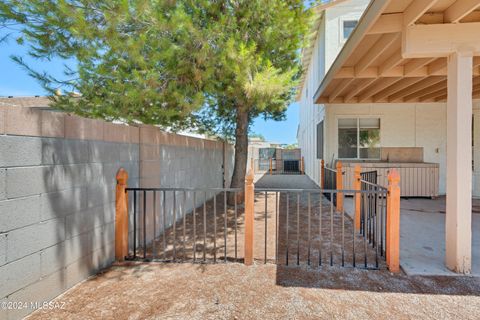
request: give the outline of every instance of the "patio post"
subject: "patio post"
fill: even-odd
[[[117,182],[116,189],[116,202],[115,206],[116,210],[115,219],[115,257],[117,261],[123,261],[128,254],[128,195],[126,191],[127,185],[128,175],[127,171],[122,168],[117,172],[116,178]]]
[[[360,232],[361,224],[361,219],[360,215],[361,209],[361,193],[355,193],[354,198],[355,202],[354,206],[355,210],[354,218],[355,222],[355,229]],[[353,189],[356,190],[361,191],[361,168],[359,164],[356,164],[354,170],[354,174]]]
[[[325,173],[324,175],[325,169],[325,163],[323,158],[321,161],[320,179],[321,188],[324,189],[325,181]]]
[[[304,158],[302,155],[301,160],[301,174],[303,175],[305,173],[304,162]]]
[[[250,170],[245,179],[245,232],[244,255],[244,263],[247,265],[253,265],[253,246],[254,236],[253,232],[254,228],[254,184],[253,182],[254,178],[254,174],[252,170]]]
[[[269,172],[271,176],[272,174],[272,158],[270,158],[269,161]]]
[[[388,176],[387,206],[386,231],[386,261],[389,271],[395,273],[400,271],[399,259],[400,251],[400,189],[399,184],[400,180],[400,176],[397,170],[393,169]]]
[[[446,221],[445,226],[446,236],[445,240],[446,246],[446,254],[445,261],[447,268],[455,272],[467,274],[471,272],[472,233],[471,235],[472,210],[472,89],[472,53],[455,52],[448,57],[447,74],[448,93],[447,98],[447,168],[446,199]]]
[[[339,190],[343,190],[343,173],[342,162],[338,161],[336,165],[336,189],[339,191]],[[343,212],[343,202],[344,194],[340,192],[338,192],[337,195],[337,202],[336,200],[337,209],[339,212]]]

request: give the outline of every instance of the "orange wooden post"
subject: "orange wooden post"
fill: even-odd
[[[270,158],[269,165],[269,170],[271,176],[272,174],[272,158]]]
[[[338,161],[336,165],[336,171],[337,169],[336,176],[336,186],[337,190],[343,190],[343,181],[342,162]],[[344,194],[339,192],[337,194],[337,209],[339,212],[343,212],[343,204]]]
[[[301,160],[301,164],[300,162],[301,167],[300,168],[301,174],[304,174],[305,171],[304,166],[304,158],[302,155]]]
[[[400,247],[400,188],[399,186],[400,176],[397,170],[393,169],[388,176],[387,208],[386,244],[386,259],[388,268],[390,271],[395,273],[400,271],[399,261]]]
[[[361,193],[355,193],[354,197],[355,201],[355,213],[354,217],[355,221],[355,229],[360,232],[361,223],[360,219],[361,219],[360,213],[361,207]],[[353,189],[356,190],[360,191],[361,189],[361,168],[359,164],[356,164],[354,170],[354,171]]]
[[[245,179],[245,232],[244,263],[247,265],[253,265],[253,259],[254,223],[254,184],[253,182],[254,178],[254,174],[252,170],[247,175]]]
[[[116,207],[115,222],[115,257],[117,261],[123,261],[128,254],[128,196],[125,190],[127,188],[128,172],[122,168],[117,172],[116,179],[117,179],[116,192],[116,202],[115,209]]]
[[[321,161],[321,171],[320,175],[321,181],[321,188],[324,189],[325,181],[325,163],[323,159]]]

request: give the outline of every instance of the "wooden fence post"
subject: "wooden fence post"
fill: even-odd
[[[244,260],[245,265],[253,265],[253,259],[254,223],[254,184],[253,182],[254,178],[254,174],[251,170],[247,175],[245,179],[245,227]]]
[[[361,193],[355,193],[354,197],[355,201],[355,213],[354,217],[355,221],[355,229],[360,232],[361,224]],[[361,168],[359,164],[356,164],[354,170],[354,171],[353,189],[356,190],[360,191],[361,189]]]
[[[393,169],[388,176],[387,208],[386,244],[386,260],[389,271],[395,273],[400,271],[399,259],[400,249],[400,188],[399,186],[400,176],[397,170]]]
[[[270,158],[269,161],[269,172],[271,176],[272,174],[272,165],[273,167],[272,162],[272,158]]]
[[[320,174],[321,184],[321,188],[324,189],[325,183],[325,163],[323,158],[321,161],[321,170]]]
[[[343,190],[343,174],[342,170],[343,170],[341,161],[338,161],[336,165],[336,171],[337,169],[336,176],[336,189],[339,191],[339,190]],[[337,196],[337,209],[339,212],[343,212],[343,204],[344,194],[339,192],[338,191]]]
[[[304,164],[304,158],[303,156],[301,157],[300,170],[302,175],[303,175],[305,171]]]
[[[128,195],[125,190],[127,188],[128,172],[122,168],[117,172],[116,178],[117,182],[116,189],[116,202],[115,206],[116,210],[115,219],[115,257],[117,261],[123,261],[128,254]]]

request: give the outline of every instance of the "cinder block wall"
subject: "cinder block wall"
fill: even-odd
[[[111,264],[114,260],[115,176],[119,168],[124,167],[129,173],[129,186],[222,187],[223,144],[216,142],[165,133],[156,128],[147,126],[135,127],[82,118],[44,109],[0,105],[0,302],[41,302],[48,301],[99,270]],[[18,310],[0,310],[0,319],[19,319],[34,310],[28,309]],[[227,178],[231,175],[233,153],[231,147],[227,145]]]

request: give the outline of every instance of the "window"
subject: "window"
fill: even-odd
[[[358,22],[357,20],[347,20],[343,21],[343,39],[346,40],[347,40],[355,28]]]
[[[350,118],[348,119],[338,119],[338,158],[355,159],[380,159],[380,118]]]
[[[317,159],[323,159],[323,153],[324,141],[323,136],[324,126],[324,122],[322,121],[317,124]]]

